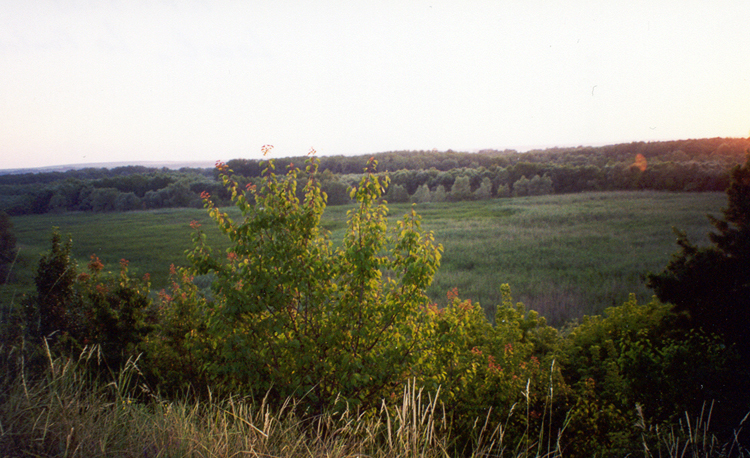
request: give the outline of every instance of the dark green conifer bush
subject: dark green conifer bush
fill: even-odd
[[[118,371],[128,358],[135,356],[141,351],[140,345],[152,325],[153,319],[148,278],[134,279],[128,275],[128,261],[122,259],[119,273],[115,275],[102,272],[104,266],[96,256],[92,255],[86,271],[79,274],[76,261],[71,257],[72,241],[70,237],[64,242],[56,228],[51,235],[51,250],[40,258],[35,279],[37,291],[35,296],[27,299],[24,305],[25,316],[22,324],[26,337],[33,346],[50,345],[52,349],[70,354],[78,351],[85,346],[98,346],[100,355],[111,370]]]
[[[661,273],[648,275],[648,284],[662,301],[675,304],[677,310],[687,312],[688,319],[687,328],[696,327],[723,336],[729,344],[736,344],[744,356],[750,356],[750,334],[747,329],[750,324],[750,158],[743,166],[732,169],[730,186],[727,190],[728,206],[723,212],[723,219],[708,216],[716,231],[708,234],[713,246],[700,247],[690,242],[685,234],[678,231],[678,244],[681,249]]]

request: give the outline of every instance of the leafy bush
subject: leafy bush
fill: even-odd
[[[623,306],[608,308],[603,316],[585,317],[581,323],[570,330],[563,343],[563,375],[576,391],[576,399],[570,413],[569,435],[575,447],[593,453],[630,446],[638,443],[639,432],[632,428],[641,413],[657,423],[666,423],[687,412],[698,412],[705,401],[722,400],[721,383],[729,374],[734,355],[725,348],[718,339],[698,332],[685,333],[675,332],[676,315],[671,311],[671,306],[654,300],[646,304],[638,304],[633,294]]]
[[[154,320],[151,300],[149,296],[150,286],[147,278],[141,280],[131,278],[128,274],[128,261],[123,259],[120,263],[120,272],[116,275],[102,275],[102,264],[96,256],[92,255],[87,272],[78,276],[76,286],[81,303],[77,310],[68,308],[67,314],[77,322],[71,333],[80,345],[99,345],[105,361],[112,369],[119,370],[130,357],[134,357],[142,351],[142,341],[152,328]]]
[[[144,371],[153,385],[158,387],[161,394],[173,396],[189,392],[199,395],[207,395],[208,383],[202,370],[203,360],[206,354],[204,349],[210,345],[206,341],[209,307],[207,301],[197,285],[198,281],[184,268],[178,269],[172,264],[170,271],[172,286],[169,292],[162,290],[156,300],[155,324],[152,330],[145,338],[143,346],[145,351],[144,360]]]
[[[231,170],[220,164],[221,177],[243,219],[235,222],[204,195],[209,214],[233,244],[224,256],[214,256],[200,228],[195,233],[196,248],[189,255],[197,275],[215,274],[208,310],[201,368],[215,386],[234,392],[252,393],[281,401],[290,396],[304,398],[319,409],[341,402],[373,405],[406,381],[411,365],[423,343],[420,334],[424,315],[420,313],[427,300],[425,292],[439,264],[441,247],[435,244],[432,234],[421,231],[419,217],[412,211],[389,230],[386,203],[378,202],[389,179],[375,174],[376,161],[370,161],[358,186],[350,192],[357,205],[348,212],[348,229],[341,247],[334,249],[328,235],[320,232],[320,218],[327,202],[317,178],[317,160],[312,156],[307,159],[303,199],[299,199],[296,192],[299,170],[291,164],[285,176],[276,175],[274,160],[267,161],[261,186],[249,185],[245,191],[230,176]]]
[[[447,409],[454,418],[457,436],[475,434],[473,426],[478,418],[493,424],[505,424],[505,432],[516,438],[527,436],[530,431],[541,432],[543,424],[561,426],[562,422],[558,411],[553,416],[552,407],[556,392],[562,406],[569,390],[561,377],[559,367],[554,361],[559,338],[555,330],[547,326],[545,320],[533,311],[526,311],[522,303],[513,304],[509,285],[501,285],[503,300],[496,308],[494,325],[489,322],[481,306],[468,300],[460,300],[455,289],[448,293],[449,305],[441,310],[433,305],[428,308],[429,326],[424,332],[424,337],[429,346],[423,350],[417,380],[429,389],[435,391],[439,388]],[[515,408],[523,413],[513,415]]]
[[[470,181],[470,177],[466,175],[463,175],[456,177],[450,192],[448,196],[450,200],[455,201],[471,200],[474,196],[471,191]]]

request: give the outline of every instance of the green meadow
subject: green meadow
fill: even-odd
[[[442,265],[428,292],[433,300],[441,304],[449,290],[457,287],[460,297],[480,302],[491,314],[493,306],[500,302],[500,284],[509,283],[515,299],[540,312],[551,324],[559,325],[587,314],[597,314],[607,307],[621,304],[631,292],[644,301],[652,295],[643,282],[644,273],[661,271],[677,248],[672,226],[685,230],[693,241],[708,243],[706,235],[711,228],[705,214],[719,215],[726,202],[725,193],[673,193],[646,191],[642,192],[604,192],[496,199],[482,201],[417,204],[416,211],[422,216],[424,228],[434,231],[436,240],[444,246]],[[33,291],[33,271],[40,255],[49,249],[49,239],[53,227],[72,236],[74,253],[82,269],[94,253],[105,263],[105,270],[117,271],[121,259],[128,259],[130,271],[135,277],[150,273],[153,289],[161,289],[168,285],[169,265],[186,265],[185,251],[191,248],[191,221],[199,221],[208,234],[210,243],[219,251],[228,246],[202,209],[170,209],[166,210],[119,213],[64,213],[14,217],[13,222],[20,252],[12,273],[16,281],[2,287],[2,302],[11,304],[21,295]],[[323,224],[336,244],[343,236],[348,206],[333,206],[326,209]],[[410,204],[389,205],[392,218],[399,218],[410,209]]]
[[[689,194],[649,192],[607,192],[516,198],[467,203],[455,206],[448,204],[420,209],[427,227],[433,230],[445,248],[444,259],[438,276],[429,291],[431,297],[442,297],[449,288],[457,287],[461,296],[479,301],[486,309],[501,302],[500,285],[507,282],[511,287],[514,297],[547,318],[551,324],[557,325],[581,316],[601,313],[604,308],[621,304],[634,292],[642,302],[653,295],[644,283],[643,276],[648,272],[661,271],[677,248],[673,226],[688,232],[691,240],[708,243],[707,233],[712,229],[705,214],[720,214],[720,209],[726,206],[726,195],[718,193]]]

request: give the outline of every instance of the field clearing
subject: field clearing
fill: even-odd
[[[423,219],[423,227],[435,232],[436,240],[445,247],[442,265],[428,293],[438,303],[444,303],[447,290],[457,287],[460,297],[478,301],[488,310],[500,301],[500,284],[510,283],[515,299],[538,311],[556,326],[587,314],[599,314],[604,308],[622,303],[632,291],[644,302],[652,296],[641,280],[645,273],[661,271],[677,248],[672,226],[687,231],[692,241],[707,243],[706,233],[711,229],[705,214],[719,215],[726,202],[725,193],[670,193],[645,191],[641,192],[609,192],[527,197],[481,201],[420,204],[415,207]],[[13,222],[21,251],[14,273],[17,283],[2,287],[2,302],[8,304],[33,287],[33,270],[40,255],[48,250],[52,226],[59,227],[62,234],[72,234],[74,254],[83,268],[93,253],[105,263],[105,270],[117,271],[120,259],[130,260],[130,272],[137,277],[150,272],[154,289],[160,289],[167,285],[170,264],[186,265],[185,251],[191,248],[191,220],[202,223],[211,244],[220,250],[228,246],[213,227],[205,211],[200,209],[170,209],[166,210],[120,213],[66,213],[14,217]],[[330,231],[335,244],[343,238],[348,205],[326,208],[323,226]],[[392,217],[400,218],[411,206],[389,205]]]
[[[571,319],[602,312],[604,308],[622,303],[634,292],[642,302],[649,300],[653,293],[644,285],[643,276],[648,272],[661,271],[677,248],[673,226],[687,231],[692,241],[708,243],[707,234],[711,228],[705,214],[718,214],[726,204],[726,196],[721,193],[689,194],[646,192],[607,192],[518,198],[467,203],[451,211],[451,204],[419,209],[428,228],[435,231],[437,239],[444,244],[445,253],[440,272],[429,291],[430,297],[441,297],[449,288],[458,287],[460,296],[479,301],[486,309],[500,302],[499,286],[504,283],[510,284],[515,299],[538,311],[553,324],[560,325]]]

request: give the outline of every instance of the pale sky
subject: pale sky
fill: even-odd
[[[746,137],[750,132],[750,4],[747,0],[539,1],[528,0],[226,1],[44,1],[0,0],[0,169],[112,161],[209,161],[259,157],[263,144],[275,145],[275,156],[305,155],[313,147],[322,155],[365,154],[393,150],[472,150],[609,144],[621,142],[716,137]]]

